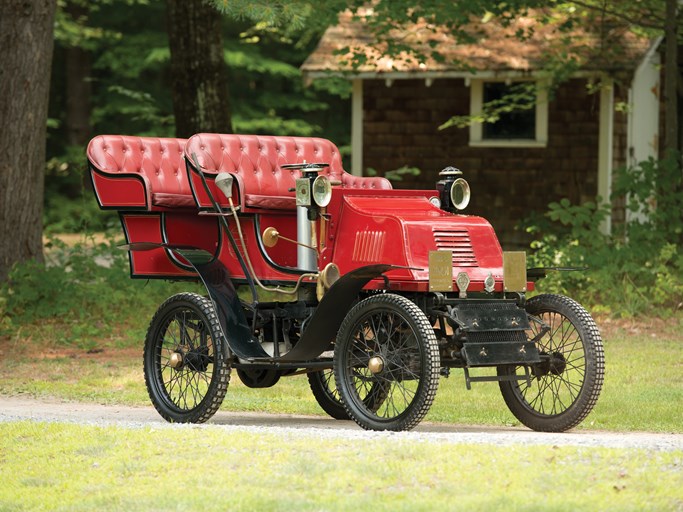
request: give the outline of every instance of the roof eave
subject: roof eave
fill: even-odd
[[[358,79],[363,80],[383,79],[388,80],[418,79],[431,80],[442,78],[484,79],[503,78],[543,78],[548,76],[547,72],[536,70],[511,70],[459,71],[455,70],[429,71],[418,70],[414,71],[353,71],[331,70],[310,70],[302,69],[305,80],[310,81],[323,78],[338,77],[346,79],[350,81]],[[602,70],[578,70],[571,75],[575,78],[592,77],[607,74]]]

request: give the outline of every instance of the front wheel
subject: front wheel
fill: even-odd
[[[370,430],[384,430],[399,431],[412,429],[424,418],[432,403],[438,387],[440,364],[437,340],[427,317],[415,304],[406,298],[395,294],[381,294],[365,299],[352,308],[344,320],[338,334],[335,347],[334,368],[336,386],[348,415],[363,428]]]
[[[164,302],[153,317],[147,333],[144,352],[144,370],[146,386],[152,403],[161,416],[170,422],[191,423],[205,422],[217,412],[227,391],[231,370],[226,360],[225,342],[211,300],[194,293],[181,293],[171,297]]]
[[[520,422],[535,431],[558,432],[569,430],[583,421],[596,404],[604,380],[604,354],[602,340],[596,324],[588,312],[577,302],[565,296],[545,294],[531,298],[526,304],[526,311],[541,322],[531,321],[530,339],[539,336],[544,328],[548,330],[536,341],[542,363],[531,367],[531,381],[523,380],[501,381],[499,385],[503,397],[509,409]],[[504,366],[497,369],[500,376],[524,375],[524,367]]]

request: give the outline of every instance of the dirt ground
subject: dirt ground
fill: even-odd
[[[632,448],[659,451],[683,451],[683,435],[642,433],[623,433],[580,431],[558,434],[534,432],[524,428],[506,427],[491,427],[433,424],[426,422],[419,425],[414,431],[397,433],[364,431],[353,422],[335,420],[327,417],[278,414],[220,411],[204,426],[194,425],[190,428],[223,428],[229,430],[259,431],[268,434],[306,435],[316,437],[374,439],[382,437],[429,442],[443,442],[459,444],[526,445]],[[0,397],[0,422],[25,420],[74,423],[99,426],[116,425],[126,428],[188,428],[188,425],[172,425],[165,422],[152,407],[136,407],[13,397]]]

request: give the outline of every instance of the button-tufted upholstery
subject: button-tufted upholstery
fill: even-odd
[[[127,192],[131,195],[138,193],[139,187],[125,186],[126,179],[136,178],[128,182],[135,184],[143,182],[144,205],[148,210],[153,206],[164,208],[196,208],[188,180],[183,155],[186,139],[108,135],[102,135],[91,139],[87,149],[88,159],[93,170],[93,180],[102,206],[116,206],[116,201],[122,206],[134,205],[138,203],[127,203],[125,197]],[[118,186],[119,191],[112,205],[104,204],[103,198]]]
[[[221,172],[228,172],[234,174],[240,191],[241,200],[245,206],[253,208],[286,209],[295,209],[295,195],[293,191],[295,181],[300,175],[299,171],[281,169],[280,165],[307,162],[312,163],[319,162],[331,164],[322,172],[334,180],[341,181],[344,188],[392,189],[390,182],[383,177],[356,177],[344,171],[338,148],[330,140],[319,138],[201,133],[194,135],[186,142],[185,155],[192,169],[195,155],[201,170],[209,175]]]

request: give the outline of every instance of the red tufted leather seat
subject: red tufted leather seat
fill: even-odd
[[[245,206],[252,208],[285,209],[295,209],[295,195],[292,190],[296,180],[300,175],[299,171],[283,170],[279,167],[284,164],[307,162],[323,162],[331,165],[322,172],[334,180],[341,181],[343,187],[351,188],[392,189],[390,182],[382,177],[356,177],[344,171],[338,148],[330,140],[319,138],[226,134],[202,133],[194,135],[186,142],[185,154],[190,166],[194,167],[194,154],[202,171],[210,175],[225,171],[234,174],[239,188],[241,200]]]
[[[91,140],[87,149],[88,158],[98,199],[103,207],[142,207],[149,210],[153,207],[168,208],[196,208],[188,180],[183,155],[186,139],[145,137],[114,135],[100,135]]]

